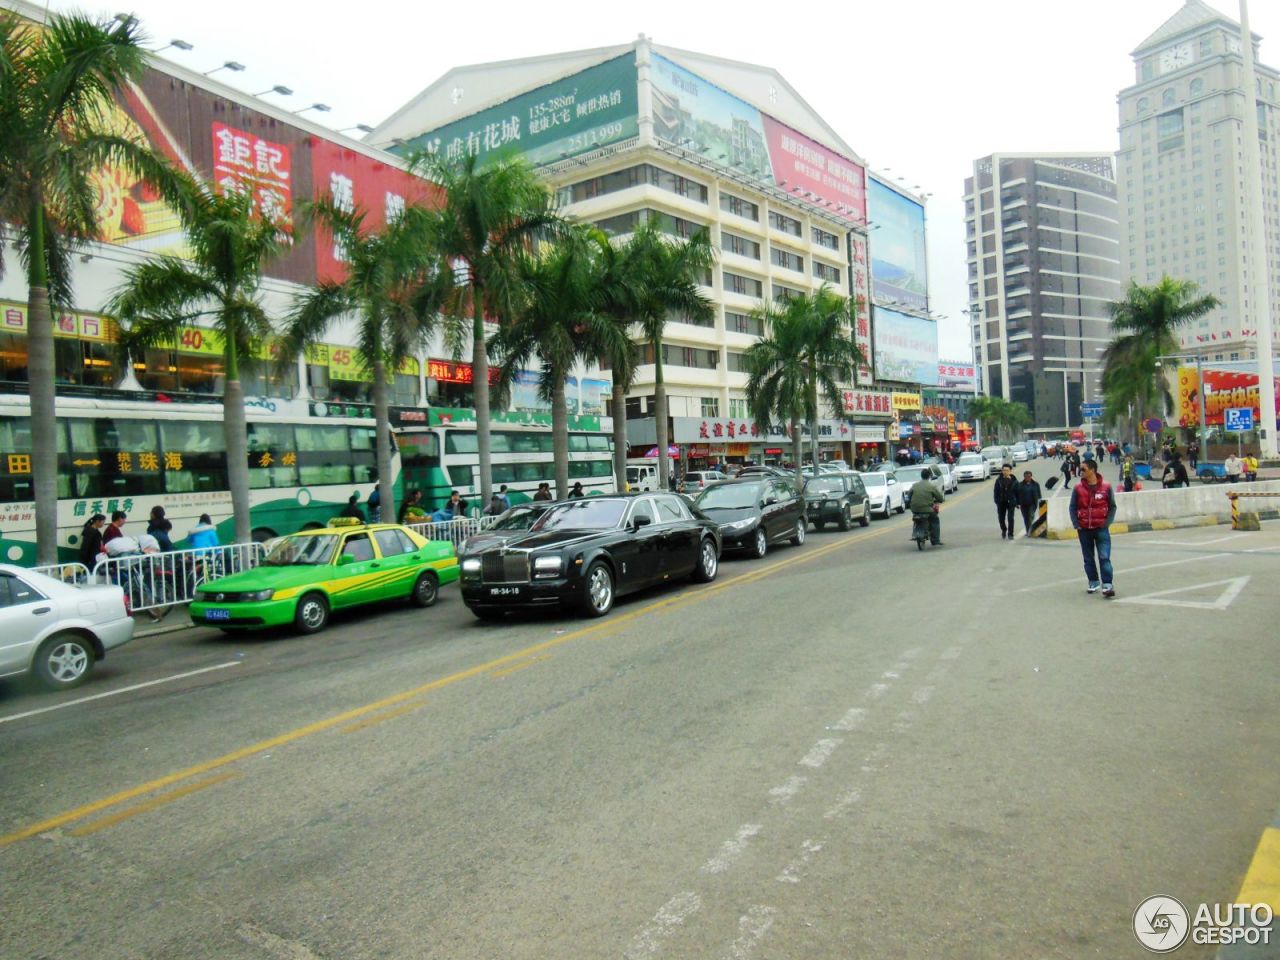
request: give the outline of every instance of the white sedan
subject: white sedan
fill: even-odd
[[[886,472],[876,471],[860,473],[869,499],[869,512],[874,515],[886,518],[895,512],[903,512],[904,506],[896,477]]]
[[[67,689],[83,683],[108,650],[125,644],[133,638],[134,624],[121,587],[107,584],[73,585],[22,567],[0,563],[0,677],[33,672],[43,685],[52,689]]]
[[[958,481],[985,481],[989,475],[989,468],[987,459],[978,453],[965,453],[960,455],[953,469],[954,474]]]

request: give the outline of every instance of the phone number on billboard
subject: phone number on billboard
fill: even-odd
[[[614,138],[620,137],[623,131],[623,123],[615,122],[568,137],[562,142],[567,151],[575,151],[585,149]]]

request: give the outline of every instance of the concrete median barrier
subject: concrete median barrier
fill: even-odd
[[[1259,498],[1251,502],[1261,520],[1280,518],[1280,480],[1265,480],[1249,483],[1227,484],[1196,484],[1191,487],[1124,492],[1116,490],[1117,514],[1111,530],[1113,534],[1230,523],[1232,519],[1232,508],[1228,493],[1276,494],[1276,499]],[[1069,504],[1074,491],[1074,483],[1071,489],[1049,500],[1048,537],[1052,539],[1075,539],[1075,533],[1070,521]]]

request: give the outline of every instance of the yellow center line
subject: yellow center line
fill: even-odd
[[[509,665],[582,638],[619,632],[622,627],[650,613],[670,610],[769,575],[780,567],[806,563],[835,551],[885,534],[896,528],[887,526],[882,529],[840,538],[832,543],[794,557],[785,556],[756,570],[708,585],[697,587],[555,637],[401,692],[311,723],[115,793],[30,825],[0,837],[0,848],[82,819],[118,804],[328,730],[343,726],[392,707],[420,698],[425,694]],[[970,493],[952,500],[952,504],[971,497]]]
[[[191,783],[143,802],[77,828],[71,831],[71,836],[80,837],[89,835],[133,817],[153,810],[183,797],[231,779],[239,778],[241,774],[236,771],[228,771],[221,774]]]
[[[504,669],[491,672],[488,675],[492,678],[504,677],[551,658],[552,654],[543,654],[545,655],[535,657]]]
[[[417,710],[427,705],[429,701],[425,699],[410,703],[401,707],[381,713],[375,716],[361,720],[340,728],[339,733],[353,733]]]

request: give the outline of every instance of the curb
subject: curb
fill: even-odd
[[[1172,519],[1160,519],[1130,523],[1114,522],[1109,529],[1112,535],[1157,531],[1226,524],[1231,524],[1230,516],[1207,515]],[[1052,529],[1047,532],[1047,538],[1054,540],[1076,540],[1076,532],[1072,527],[1064,529]],[[1280,509],[1256,511],[1260,520],[1273,520],[1280,519]]]
[[[1280,811],[1263,832],[1234,902],[1238,904],[1268,904],[1276,917],[1280,917]],[[1280,932],[1280,923],[1273,919],[1270,927],[1272,942],[1268,945],[1231,944],[1220,947],[1214,960],[1262,960],[1266,957],[1274,957]]]

